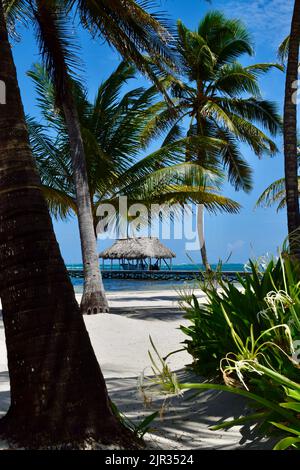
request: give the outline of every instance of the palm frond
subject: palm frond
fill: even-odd
[[[52,216],[56,219],[62,219],[62,220],[66,219],[73,214],[77,214],[77,208],[75,199],[71,197],[63,191],[44,185],[42,185],[42,191],[48,205],[49,210]]]
[[[256,75],[252,72],[248,70],[239,63],[233,63],[229,64],[226,64],[219,69],[218,75],[211,88],[213,91],[217,91],[220,93],[224,93],[229,96],[233,97],[237,97],[247,93],[253,96],[258,97],[260,96],[260,89],[258,84]]]
[[[247,120],[253,123],[256,123],[266,129],[270,134],[275,136],[282,131],[282,119],[278,112],[277,106],[275,103],[265,100],[259,99],[252,97],[244,99],[242,98],[232,98],[230,99],[222,97],[216,99],[216,101],[223,110],[229,113],[234,113]]]
[[[277,180],[268,186],[264,192],[261,195],[256,203],[255,208],[260,207],[267,208],[277,204],[277,212],[286,206],[285,178],[280,178],[282,179]],[[300,199],[300,175],[298,178],[298,183],[299,197]]]
[[[151,64],[155,64],[156,68],[163,71],[173,69],[176,59],[171,46],[174,40],[171,23],[163,12],[150,12],[151,8],[155,4],[152,2],[141,2],[128,0],[125,6],[123,0],[99,0],[96,2],[93,0],[64,0],[70,11],[75,6],[84,27],[95,37],[100,36],[106,40],[109,45],[114,47],[121,54],[123,58],[135,64],[140,71],[148,76],[158,87],[164,93],[166,92],[153,70]]]
[[[32,21],[33,16],[28,0],[2,0],[4,12],[5,12],[6,21],[8,30],[12,38],[18,41],[20,38],[17,28],[18,23],[27,26],[28,22]]]
[[[274,68],[280,71],[284,71],[284,67],[280,64],[276,63],[262,63],[258,64],[254,64],[249,66],[244,67],[246,68],[244,69],[256,76],[259,76],[263,74],[267,73]]]
[[[278,57],[282,64],[284,64],[286,61],[288,56],[289,48],[290,36],[287,36],[280,45],[278,51]]]
[[[35,20],[34,25],[36,35],[44,65],[52,81],[55,85],[55,90],[58,101],[69,94],[69,78],[78,76],[78,71],[81,70],[81,63],[78,55],[79,47],[75,39],[73,32],[70,27],[69,17],[63,3],[56,0],[37,0],[35,6],[33,6],[33,13]]]

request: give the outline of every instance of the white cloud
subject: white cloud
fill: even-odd
[[[223,10],[228,16],[242,19],[253,33],[257,43],[267,42],[277,46],[288,34],[290,26],[294,2],[290,0],[217,0],[211,2],[211,7]]]
[[[228,251],[233,253],[241,249],[245,245],[245,241],[241,240],[237,240],[233,242],[227,244],[227,247]]]

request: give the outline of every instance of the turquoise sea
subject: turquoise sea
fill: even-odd
[[[181,281],[164,281],[142,280],[138,280],[104,279],[104,285],[107,292],[120,291],[145,291],[164,290],[173,288],[177,289],[184,285],[195,285],[194,281],[185,282]],[[203,265],[185,264],[177,265],[173,265],[173,270],[184,270],[195,271],[204,270]],[[224,264],[222,268],[223,271],[244,271],[244,264]],[[71,278],[76,293],[82,293],[83,280],[79,279]],[[73,269],[82,269],[82,264],[69,264],[66,268]],[[212,268],[215,269],[218,265],[211,264]],[[113,269],[117,269],[116,265]],[[108,264],[106,269],[109,269]]]

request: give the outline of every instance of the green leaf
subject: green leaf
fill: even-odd
[[[285,403],[280,403],[280,407],[281,405],[284,409],[285,408],[296,411],[296,412],[300,413],[300,403],[292,402],[283,402]]]
[[[294,444],[300,443],[300,438],[288,437],[281,439],[274,447],[273,450],[284,450],[290,447],[294,446]]]
[[[271,422],[271,424],[280,429],[285,431],[296,435],[300,437],[300,424],[299,422],[299,427],[295,427],[291,428],[290,426],[286,426],[280,423],[275,422]]]

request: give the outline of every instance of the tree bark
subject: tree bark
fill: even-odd
[[[197,225],[198,237],[200,246],[200,250],[202,259],[202,262],[205,268],[206,272],[211,272],[211,267],[208,261],[206,246],[204,232],[204,207],[202,204],[198,204],[197,207]]]
[[[94,314],[108,312],[109,310],[99,265],[99,261],[97,252],[97,248],[89,189],[84,149],[76,107],[72,98],[68,103],[64,101],[62,104],[68,130],[72,160],[73,171],[76,193],[76,197],[80,235],[84,272],[84,288],[81,303],[81,312],[84,314]]]
[[[83,314],[94,314],[108,312],[109,310],[101,275],[98,258],[89,188],[84,147],[81,132],[79,119],[73,94],[72,85],[59,36],[56,30],[56,14],[48,0],[38,0],[35,14],[40,30],[40,36],[43,46],[51,57],[54,70],[54,80],[58,101],[64,115],[69,136],[73,175],[75,187],[78,219],[84,272],[84,286],[81,304],[81,310]]]
[[[112,412],[106,386],[79,309],[69,277],[61,256],[45,201],[42,195],[39,178],[31,152],[12,54],[8,39],[2,5],[0,1],[0,79],[5,83],[7,103],[0,105],[0,292],[2,303],[11,391],[11,405],[7,414],[0,422],[0,436],[30,448],[68,444],[81,446],[88,438],[104,444],[115,444],[124,448],[134,448],[139,445],[128,430],[124,428]]]
[[[297,146],[297,101],[299,54],[300,30],[300,0],[295,0],[291,29],[286,77],[284,113],[284,146],[285,168],[286,199],[287,207],[288,228],[291,253],[300,260],[300,251],[299,232],[296,238],[295,230],[299,231],[300,225],[298,179]]]

